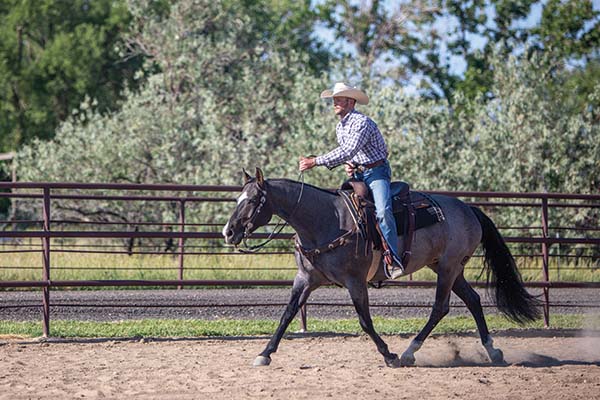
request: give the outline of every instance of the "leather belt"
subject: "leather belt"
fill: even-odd
[[[387,159],[382,159],[370,164],[362,164],[359,166],[365,167],[363,168],[369,169],[377,167],[384,164],[386,160]]]

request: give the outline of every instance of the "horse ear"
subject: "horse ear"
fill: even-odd
[[[248,183],[251,180],[251,176],[244,170],[246,169],[242,169],[244,176],[244,185]]]
[[[264,183],[264,176],[262,171],[260,168],[256,167],[256,178],[258,183],[260,187],[263,187]]]

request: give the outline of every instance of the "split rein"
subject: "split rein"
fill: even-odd
[[[250,254],[256,253],[261,250],[264,246],[270,242],[289,224],[286,220],[282,225],[282,219],[279,220],[271,233],[264,242],[254,246],[249,246],[246,241],[251,237],[250,229],[252,229],[254,220],[258,215],[262,207],[266,202],[266,190],[263,191],[260,203],[255,210],[249,223],[245,227],[245,229],[243,241],[245,248],[238,248],[239,252]],[[301,183],[301,186],[299,195],[293,210],[289,216],[288,219],[294,215],[300,204],[303,195],[304,187],[304,172],[300,172],[298,179]]]

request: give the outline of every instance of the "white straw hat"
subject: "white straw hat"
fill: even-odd
[[[368,104],[369,100],[368,96],[362,91],[356,87],[352,87],[342,82],[337,82],[332,90],[326,90],[322,92],[320,96],[321,98],[342,97],[346,97],[351,98],[356,100],[358,104],[364,105]]]

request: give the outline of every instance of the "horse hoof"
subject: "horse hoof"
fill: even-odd
[[[407,367],[412,366],[416,365],[415,364],[416,359],[415,359],[414,355],[410,354],[411,355],[406,354],[402,354],[400,361],[401,366]]]
[[[392,353],[391,356],[392,357],[385,357],[384,359],[387,367],[393,368],[397,368],[401,366],[400,360],[396,354]]]
[[[270,365],[271,361],[270,357],[261,356],[257,356],[253,363],[253,366],[266,366]]]
[[[504,360],[503,353],[501,350],[497,349],[493,349],[489,354],[492,363],[495,364],[506,364],[506,361]]]

